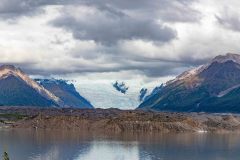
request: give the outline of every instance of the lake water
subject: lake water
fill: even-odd
[[[11,160],[233,160],[240,159],[240,142],[239,140],[240,134],[210,134],[206,133],[174,134],[126,134],[108,135],[93,133],[66,132],[58,131],[45,131],[13,130],[0,130],[0,154],[4,151],[8,152]]]

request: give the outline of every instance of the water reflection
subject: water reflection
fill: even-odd
[[[234,160],[239,158],[240,143],[238,140],[239,134],[123,134],[107,135],[100,133],[95,133],[52,131],[10,130],[0,130],[0,153],[6,150],[9,153],[11,160],[176,160],[203,160],[201,159],[210,160],[219,160],[223,159]]]
[[[93,141],[95,142],[91,143],[91,149],[87,152],[83,154],[79,154],[79,156],[74,160],[95,160],[99,159],[106,160],[138,160],[139,158],[138,148],[138,144],[134,142],[128,142],[110,141],[111,142],[105,141],[99,142],[97,141]]]

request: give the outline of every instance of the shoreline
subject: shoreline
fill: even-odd
[[[85,109],[65,108],[61,109],[51,108],[30,108],[26,107],[22,108],[18,107],[0,107],[0,128],[29,129],[41,129],[52,130],[50,129],[70,130],[82,132],[83,131],[114,133],[130,132],[149,133],[155,132],[158,133],[166,133],[173,132],[171,133],[192,132],[198,133],[215,132],[240,132],[240,116],[236,114],[202,113],[187,113],[165,112],[159,112],[135,110],[104,109]]]

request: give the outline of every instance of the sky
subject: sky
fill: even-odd
[[[113,82],[116,80],[123,80],[136,85],[155,85],[168,80],[188,69],[202,64],[207,62],[215,56],[221,54],[230,53],[238,53],[240,49],[239,41],[240,39],[240,1],[236,0],[124,0],[0,0],[0,64],[13,64],[21,68],[30,75],[49,77],[62,77],[66,79],[75,79],[80,83],[104,83]]]

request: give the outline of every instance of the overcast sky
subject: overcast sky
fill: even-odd
[[[76,77],[83,81],[92,82],[101,81],[126,80],[137,81],[143,83],[149,83],[163,81],[172,77],[189,68],[205,63],[214,56],[230,52],[238,53],[240,49],[239,41],[240,39],[240,0],[0,0],[0,64],[14,64],[20,67],[28,73],[34,75],[67,77],[71,78]]]

